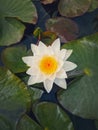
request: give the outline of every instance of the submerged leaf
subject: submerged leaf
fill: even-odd
[[[91,0],[80,0],[82,1],[78,0],[79,1],[75,0],[60,0],[58,8],[61,15],[63,16],[70,17],[74,17],[79,16],[85,13],[88,9],[91,3]]]
[[[61,17],[56,17],[58,18],[53,18],[49,19],[46,23],[46,27],[48,31],[51,31],[55,33],[60,37],[62,42],[66,42],[74,39],[77,38],[79,32],[77,24],[73,21],[69,19]]]

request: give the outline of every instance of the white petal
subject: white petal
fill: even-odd
[[[28,56],[26,57],[22,57],[22,59],[24,62],[25,63],[29,66],[32,66],[33,62],[33,56]]]
[[[31,49],[34,55],[39,55],[38,46],[33,44],[31,44]]]
[[[37,67],[35,66],[30,68],[29,68],[26,73],[30,75],[38,75],[39,73],[39,71]]]
[[[41,48],[42,48],[46,49],[48,47],[41,41],[39,41],[38,47]]]
[[[61,51],[60,50],[60,39],[58,39],[60,38],[56,39],[53,43],[51,47],[52,47],[55,52]]]
[[[69,71],[70,71],[76,68],[78,66],[76,64],[69,61],[65,61],[64,66],[63,67],[66,72]]]
[[[49,54],[49,50],[47,46],[42,42],[40,41],[38,46],[39,54],[40,56],[47,55]]]
[[[41,75],[37,75],[39,76],[30,76],[29,80],[28,81],[28,85],[32,85],[36,83],[39,83],[44,81],[44,77]]]
[[[56,83],[54,84],[56,84],[62,88],[66,89],[67,88],[67,84],[65,80],[66,79],[58,79],[56,78],[54,82]]]
[[[67,60],[69,58],[72,53],[72,50],[68,50],[66,51],[65,60]]]
[[[56,76],[56,74],[52,74],[54,75],[51,75],[47,78],[50,80],[54,80]]]
[[[43,55],[47,53],[47,47],[43,42],[39,41],[39,45],[38,46],[33,44],[31,44],[31,48],[34,55],[39,55],[39,56]]]
[[[49,93],[51,90],[53,86],[53,80],[49,80],[47,78],[44,82],[44,86],[47,92]]]
[[[66,49],[62,49],[60,52],[60,55],[59,55],[61,59],[64,59],[66,54],[67,49],[66,51]]]
[[[57,71],[56,78],[64,78],[62,79],[67,78],[67,75],[64,69],[61,69],[58,73]]]
[[[51,46],[48,46],[47,50],[47,54],[50,55],[54,55],[54,52]]]
[[[34,81],[35,77],[36,76],[30,76],[29,80],[28,81],[28,85],[36,84],[35,83],[35,79]]]
[[[64,64],[64,61],[62,59],[58,59],[58,63],[59,65],[57,71],[58,73]]]

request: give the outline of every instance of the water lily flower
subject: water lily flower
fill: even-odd
[[[76,68],[77,66],[76,64],[69,61],[67,61],[72,52],[72,50],[62,49],[60,51],[60,40],[59,38],[55,40],[51,46],[47,46],[42,42],[40,40],[38,46],[33,44],[31,44],[31,49],[33,53],[33,56],[27,56],[22,58],[22,59],[29,67],[29,68],[26,73],[29,75],[30,75],[30,77],[28,81],[28,85],[33,85],[33,84],[42,82],[44,83],[44,87],[48,93],[50,92],[53,86],[53,82],[54,83],[62,88],[66,89],[67,87],[66,81],[65,79],[67,78],[67,74],[66,72],[70,71]]]

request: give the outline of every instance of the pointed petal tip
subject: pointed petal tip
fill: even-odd
[[[76,68],[78,66],[74,63],[69,61],[67,61],[65,62],[63,67],[66,72],[70,71]]]
[[[45,89],[47,93],[50,93],[51,90]]]
[[[66,85],[64,89],[67,89],[67,85]]]
[[[36,53],[37,49],[37,45],[33,44],[31,44],[31,52],[32,50],[33,54]]]
[[[42,41],[39,41],[38,46],[47,47]]]
[[[58,50],[60,50],[60,39],[58,37],[52,44],[52,48]]]
[[[52,89],[53,85],[53,81],[52,80],[48,80],[48,79],[44,81],[44,87],[48,94],[49,92],[50,94],[50,92]]]
[[[66,51],[65,60],[67,60],[69,58],[73,51],[74,50],[70,49]]]
[[[75,68],[74,69],[78,67],[78,65],[74,63]]]
[[[22,57],[23,62],[25,62],[26,64],[27,58],[28,57]]]
[[[31,48],[33,48],[37,46],[36,44],[31,43]]]
[[[64,89],[67,89],[67,84],[65,79],[57,79],[59,78],[55,79],[55,84],[56,84],[60,87]]]
[[[29,83],[29,79],[27,84],[30,85],[32,85],[30,81]]]

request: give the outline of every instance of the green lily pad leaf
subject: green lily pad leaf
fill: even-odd
[[[37,14],[36,9],[32,2],[30,1],[32,0],[16,0],[10,1],[12,0],[8,0],[5,2],[4,0],[0,0],[0,44],[1,46],[5,46],[5,45],[7,46],[13,44],[17,42],[22,38],[24,31],[25,27],[20,21],[24,22],[33,23],[35,24],[37,20]]]
[[[58,7],[58,9],[60,13],[62,16],[73,17],[79,16],[85,13],[88,9],[91,3],[91,0],[83,0],[79,1],[75,0],[60,0]]]
[[[24,115],[20,120],[18,123],[17,128],[17,130],[43,130],[40,125],[39,125],[33,120],[28,116],[26,115]]]
[[[21,45],[22,46],[19,45],[17,46],[9,47],[4,50],[3,49],[2,56],[2,61],[5,66],[14,73],[18,73],[26,71],[28,67],[27,66],[22,60],[22,57],[29,55],[29,51],[28,53],[27,50],[25,46]]]
[[[31,101],[30,94],[29,94],[25,85],[22,81],[8,70],[2,67],[0,69],[0,130],[4,130],[5,127],[5,130],[15,130],[17,122],[20,118],[22,114],[23,114],[27,111],[29,110],[31,103]],[[4,129],[3,127],[4,125]]]
[[[4,118],[1,116],[0,117],[0,130],[12,130],[12,128],[8,120]]]
[[[35,109],[35,113],[38,120],[39,119],[40,124],[44,127],[44,130],[58,130],[62,129],[60,130],[66,130],[64,129],[69,130],[73,130],[73,126],[71,121],[66,113],[57,105],[53,103],[43,102],[38,104],[37,105]]]
[[[98,8],[98,0],[92,0],[91,4],[88,11],[90,12],[96,10],[94,9]]]
[[[10,18],[2,19],[0,17],[0,28],[1,28],[0,32],[1,30],[0,35],[0,46],[7,46],[12,44],[16,44],[15,43],[20,41],[23,35],[25,28],[25,26],[19,21],[14,18]]]
[[[58,98],[61,104],[68,110],[74,114],[80,116],[84,118],[98,119],[98,98],[98,61],[98,33],[92,35],[91,36],[85,37],[81,39],[70,42],[70,43],[63,46],[64,48],[73,49],[73,52],[69,59],[71,61],[77,64],[78,66],[76,70],[76,71],[80,71],[84,72],[84,75],[80,76],[80,78],[71,84],[70,85],[66,91],[62,91],[58,93]]]
[[[59,17],[55,18],[53,18],[49,19],[46,23],[46,27],[48,31],[51,31],[55,33],[60,37],[62,43],[63,41],[65,43],[66,42],[77,38],[79,31],[77,24],[73,21],[67,18]]]
[[[43,93],[43,90],[31,87],[28,88],[28,89],[31,96],[31,99],[33,104],[37,101],[39,100]]]

